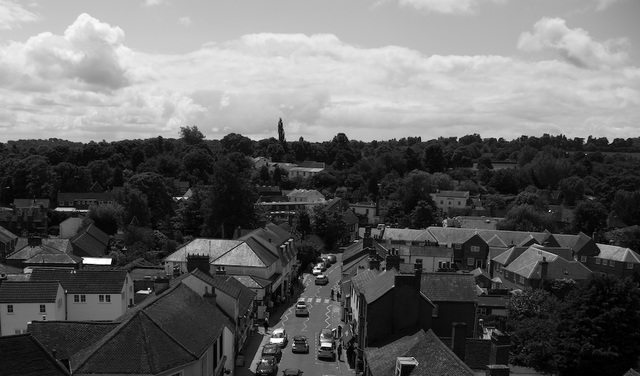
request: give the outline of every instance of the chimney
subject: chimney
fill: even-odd
[[[369,259],[369,269],[374,270],[372,269],[379,270],[380,270],[380,261],[375,257],[370,256]]]
[[[393,376],[407,376],[411,374],[412,370],[416,368],[419,364],[417,360],[413,357],[396,357],[396,366],[395,371]]]
[[[210,259],[208,255],[204,254],[200,255],[201,254],[187,254],[187,271],[190,272],[196,269],[198,269],[207,274],[210,274],[211,267],[210,264]]]
[[[464,322],[453,322],[452,326],[451,347],[456,356],[463,361],[465,360],[466,334],[467,328],[467,324]]]
[[[368,225],[365,229],[363,241],[363,248],[369,248],[373,247],[373,240],[371,237],[371,227],[369,226]]]
[[[57,349],[53,348],[55,349],[52,349],[51,354],[54,359],[57,359]]]
[[[401,258],[398,255],[396,250],[393,247],[388,253],[386,256],[386,270],[390,270],[391,268],[395,268],[398,272],[400,269]]]
[[[167,290],[169,287],[169,279],[164,277],[156,277],[154,281],[154,292],[156,296]]]
[[[238,239],[241,235],[241,228],[239,225],[235,230],[234,232],[233,239]]]
[[[504,365],[488,365],[486,370],[485,373],[486,376],[509,376],[510,374],[510,369],[508,366]]]
[[[498,330],[493,330],[491,337],[490,362],[491,365],[508,365],[510,348],[511,341],[510,340],[510,336],[507,334]]]
[[[417,291],[421,291],[421,282],[422,268],[422,264],[418,263],[415,263],[414,266],[414,271],[416,286]]]
[[[542,281],[546,280],[547,276],[548,268],[548,262],[546,261],[546,257],[543,256],[542,262],[540,263],[541,271],[541,279]]]
[[[217,306],[216,299],[217,296],[213,287],[211,288],[211,292],[209,292],[209,288],[205,286],[205,293],[203,294],[203,298],[213,306],[215,307]]]

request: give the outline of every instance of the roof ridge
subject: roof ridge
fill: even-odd
[[[50,353],[48,349],[45,348],[43,344],[42,344],[34,337],[32,333],[26,333],[25,336],[28,336],[46,355],[46,357],[53,361],[56,366],[57,367],[66,374],[70,374],[70,371],[58,360]]]

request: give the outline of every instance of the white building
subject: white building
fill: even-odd
[[[60,283],[53,281],[4,281],[0,286],[0,320],[1,336],[26,333],[28,324],[32,321],[49,320],[66,320],[66,303],[64,297],[64,291]]]

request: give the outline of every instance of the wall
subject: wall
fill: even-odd
[[[438,317],[432,317],[432,329],[437,336],[444,337],[451,336],[451,330],[453,322],[465,322],[467,325],[467,337],[472,337],[475,324],[475,314],[476,310],[475,303],[439,302],[432,302],[438,306]]]
[[[17,334],[16,330],[26,331],[29,322],[34,321],[42,321],[45,315],[47,320],[51,321],[56,320],[65,320],[63,311],[57,308],[57,303],[13,303],[13,314],[7,314],[7,303],[2,303],[0,306],[0,320],[1,336]],[[46,313],[40,313],[40,304],[45,304]],[[62,299],[63,294],[59,293],[59,299]]]
[[[123,305],[124,299],[122,299],[122,294],[102,294],[111,296],[111,303],[99,303],[99,294],[73,294],[69,293],[66,295],[67,313],[67,320],[72,321],[97,320],[113,320],[119,317],[125,312],[127,307]],[[74,295],[86,295],[86,302],[82,303],[81,302],[77,303],[74,302]]]
[[[366,335],[365,344],[368,346],[389,336],[394,332],[393,325],[395,321],[393,316],[394,312],[393,305],[394,301],[393,296],[393,292],[390,291],[367,306],[366,329]]]

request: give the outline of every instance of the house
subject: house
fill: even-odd
[[[15,249],[17,242],[18,238],[19,237],[0,225],[0,259],[3,260],[8,255],[12,253]]]
[[[91,205],[113,204],[116,202],[113,193],[103,192],[99,188],[97,192],[60,192],[57,197],[58,207],[72,208],[77,212],[86,212]]]
[[[535,288],[540,287],[545,280],[562,279],[571,279],[575,281],[583,281],[589,278],[592,273],[588,268],[578,261],[574,260],[567,256],[563,257],[558,254],[559,247],[547,247],[537,244],[533,244],[528,247],[514,247],[512,251],[505,252],[494,259],[494,269],[496,274],[501,280],[504,287],[515,289],[521,289],[528,286]]]
[[[358,217],[362,219],[360,225],[376,225],[379,221],[379,216],[377,212],[377,205],[372,202],[358,202],[349,205],[351,209]]]
[[[0,286],[0,326],[2,335],[8,335],[26,333],[28,323],[32,321],[41,320],[64,320],[66,312],[66,304],[64,290],[60,283],[56,281],[50,280],[48,281],[22,281],[18,282],[8,281],[4,281]]]
[[[30,281],[58,281],[64,289],[66,311],[65,320],[112,320],[124,314],[129,306],[133,304],[133,282],[126,271],[114,270],[74,270],[47,268],[35,268],[31,274]]]
[[[93,224],[91,224],[83,231],[82,231],[71,238],[71,243],[73,248],[73,252],[76,256],[85,257],[87,256],[92,257],[102,257],[106,255],[109,243],[109,236]]]
[[[425,331],[421,329],[405,335],[379,347],[368,347],[364,350],[365,376],[388,376],[392,375],[403,376],[439,376],[443,375],[472,376],[477,374],[468,366],[430,330]]]
[[[640,256],[635,252],[628,248],[611,245],[597,244],[599,252],[596,256],[588,256],[586,264],[593,272],[617,276],[620,278],[631,276],[640,271]]]
[[[31,238],[19,238],[17,250],[6,257],[6,264],[19,268],[24,268],[28,266],[36,267],[41,266],[55,266],[78,269],[82,266],[82,259],[69,253],[70,244],[60,239],[51,239],[45,238],[33,237]]]
[[[65,239],[69,239],[76,235],[82,224],[83,220],[82,218],[76,216],[74,217],[70,217],[61,222],[59,226],[60,230],[59,237]]]
[[[231,276],[225,275],[211,275],[198,266],[208,266],[207,260],[203,263],[199,260],[195,260],[194,268],[190,272],[172,280],[171,285],[182,283],[190,287],[196,292],[200,294],[210,293],[215,295],[216,306],[223,312],[234,325],[234,343],[233,352],[234,358],[244,346],[251,330],[254,325],[254,303],[255,293]]]
[[[208,375],[221,376],[228,370],[233,369],[233,360],[230,353],[233,337],[231,329],[233,325],[215,305],[215,297],[209,294],[200,295],[187,286],[181,283],[162,292],[156,297],[147,300],[116,320],[117,325],[105,335],[70,356],[69,363],[71,373],[79,376],[115,374],[162,375]]]
[[[323,167],[291,167],[288,171],[289,180],[293,180],[296,178],[300,178],[307,179],[312,177],[325,170]]]
[[[292,278],[297,278],[296,257],[297,252],[294,241],[290,232],[272,223],[265,223],[263,226],[237,239],[232,240],[224,239],[209,239],[197,238],[177,250],[162,261],[168,275],[179,275],[187,272],[187,255],[200,255],[207,256],[210,261],[210,274],[224,274],[236,276],[249,276],[259,283],[264,280],[271,282],[257,294],[258,317],[263,319],[266,308],[279,297],[290,294],[289,288]],[[246,277],[244,282],[251,283]]]
[[[447,190],[429,194],[432,198],[438,209],[442,210],[443,213],[449,213],[453,209],[463,209],[468,208],[469,196],[469,191],[453,191]]]
[[[7,376],[67,376],[71,373],[60,362],[56,361],[52,354],[48,351],[30,334],[0,336],[0,375]]]
[[[432,315],[432,324],[431,328],[437,336],[445,337],[451,333],[452,324],[455,322],[462,322],[466,324],[467,337],[473,337],[476,330],[476,320],[477,296],[475,280],[473,275],[465,273],[449,273],[440,272],[436,273],[423,273],[420,286],[421,293],[434,304]]]
[[[28,236],[30,234],[44,236],[48,233],[48,219],[47,214],[50,207],[50,203],[48,199],[15,199],[13,203],[13,211],[5,212],[3,211],[0,217],[0,225],[15,234]]]
[[[317,202],[325,202],[325,196],[316,190],[299,189],[295,189],[288,193],[287,196],[290,202],[312,203]]]

